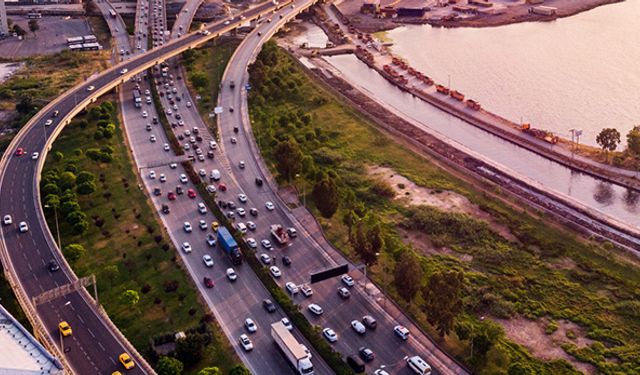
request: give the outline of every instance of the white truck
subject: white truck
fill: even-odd
[[[274,224],[270,226],[270,231],[272,235],[280,245],[284,245],[285,244],[289,241],[289,237],[286,231],[281,224]]]
[[[314,370],[309,356],[302,346],[280,320],[271,325],[271,335],[279,349],[282,351],[289,362],[296,371],[297,374],[304,375],[314,375]]]

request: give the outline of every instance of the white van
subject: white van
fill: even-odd
[[[215,150],[217,148],[217,144],[215,140],[214,142],[213,140],[209,142],[209,145],[210,149]]]
[[[210,175],[210,179],[216,181],[220,180],[221,176],[221,174],[219,170],[217,169],[212,169]]]
[[[408,366],[412,369],[415,374],[424,375],[430,375],[432,371],[430,365],[419,356],[413,356],[406,359]]]
[[[245,224],[241,222],[240,222],[236,224],[236,229],[242,233],[243,234],[247,233],[247,228]]]

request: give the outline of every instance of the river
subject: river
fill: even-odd
[[[594,145],[597,133],[604,127],[615,127],[621,132],[622,143],[619,148],[625,147],[627,131],[640,122],[640,1],[628,0],[621,3],[603,6],[574,16],[550,22],[529,22],[490,28],[434,28],[428,25],[402,27],[389,31],[386,35],[394,44],[391,48],[394,53],[405,58],[410,64],[437,81],[446,85],[450,76],[452,87],[477,100],[487,109],[515,122],[529,122],[535,127],[549,130],[570,140],[570,128],[583,129],[582,143]]]

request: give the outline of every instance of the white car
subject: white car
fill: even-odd
[[[323,334],[328,341],[332,343],[335,343],[338,339],[338,337],[335,331],[330,328],[324,328],[323,330]]]
[[[190,223],[191,222],[184,222],[183,227],[185,232],[189,233],[192,232],[192,227]]]
[[[378,369],[374,371],[374,375],[390,375],[389,373],[384,370],[385,369],[379,368],[381,369]]]
[[[230,141],[232,144],[236,144],[237,143],[237,139],[234,137],[233,136],[230,140]]]
[[[269,211],[273,211],[274,209],[275,208],[273,203],[269,201],[268,200],[265,204],[265,206]]]
[[[201,219],[200,221],[199,219],[199,226],[201,230],[207,230],[208,228],[207,222],[206,221]]]
[[[215,246],[216,242],[216,239],[214,235],[210,233],[208,233],[206,238],[207,244],[211,247]]]
[[[303,295],[308,298],[309,296],[310,298],[313,294],[313,291],[309,285],[305,284],[300,287],[300,289]]]
[[[156,174],[154,170],[151,170],[149,173],[149,177],[150,179],[154,179],[156,178]]]
[[[152,143],[156,142],[156,138],[155,135],[151,135],[149,139],[151,143],[152,141]]]
[[[49,126],[53,124],[53,120],[51,119],[47,119],[45,122],[45,126]]]
[[[270,272],[274,278],[278,278],[282,276],[280,269],[276,266],[271,266],[270,268]]]
[[[124,68],[120,70],[120,74],[123,75],[127,73],[128,71],[128,69],[126,68]]]
[[[212,194],[216,192],[217,190],[217,188],[213,185],[207,185],[206,189],[207,191],[208,192]]]
[[[351,322],[351,326],[358,334],[362,334],[361,335],[366,333],[366,329],[364,325],[358,320],[354,320]]]
[[[400,338],[406,341],[409,337],[410,333],[408,329],[405,327],[401,325],[398,325],[394,327],[393,330]]]
[[[355,285],[353,278],[346,274],[341,277],[342,282],[346,285],[346,286],[351,287]]]
[[[244,169],[245,167],[245,163],[244,161],[240,161],[239,163],[239,167],[240,169]]]
[[[266,249],[271,249],[272,247],[271,242],[269,240],[265,239],[261,241],[262,246]]]
[[[203,257],[203,261],[206,267],[213,267],[214,265],[214,261],[210,255],[209,254],[205,254]]]
[[[288,292],[292,295],[293,295],[297,294],[299,289],[298,288],[296,284],[292,282],[287,282],[285,285],[286,288]]]
[[[231,281],[233,281],[237,280],[237,276],[238,277],[233,268],[229,268],[226,270],[226,274],[227,278]]]
[[[246,328],[250,333],[254,333],[257,332],[257,326],[254,321],[250,318],[247,318],[244,324]]]
[[[186,102],[186,107],[189,108],[192,106],[192,103],[189,101]]]
[[[253,350],[253,345],[251,341],[246,334],[242,334],[239,339],[241,345],[245,351],[249,351]]]
[[[187,176],[185,174],[181,174],[179,178],[179,181],[184,184],[187,184],[188,182]]]
[[[39,152],[33,152],[32,155],[32,159],[34,160],[38,159],[39,155]]]
[[[12,217],[9,215],[5,215],[3,218],[3,223],[4,225],[8,225],[12,224]]]
[[[289,331],[293,330],[293,326],[291,322],[288,318],[285,317],[281,319],[281,321],[283,324]]]
[[[257,247],[257,243],[255,239],[253,238],[247,238],[245,241],[249,247],[255,249]]]
[[[183,242],[182,245],[182,250],[186,253],[191,253],[192,251],[192,250],[191,246],[189,242]]]
[[[248,221],[247,220],[246,225],[248,229],[254,231],[252,230],[256,230],[257,226],[256,225],[253,221]]]
[[[183,147],[184,150],[186,151],[190,150],[190,146],[189,143],[185,143]]]
[[[159,181],[162,183],[166,182],[167,179],[166,178],[165,174],[160,174]]]
[[[265,264],[267,265],[271,263],[271,258],[268,254],[262,253],[260,256],[261,261]]]
[[[177,167],[177,163],[171,163],[170,166],[171,169],[176,169]]]
[[[19,223],[19,231],[22,233],[24,233],[28,231],[29,230],[28,226],[26,222],[23,221]]]
[[[89,92],[93,91],[95,88],[95,86],[91,85],[88,87],[87,87],[86,91]]]
[[[313,314],[318,315],[318,316],[323,314],[323,310],[319,305],[315,304],[311,304],[308,306],[309,312],[310,310]]]
[[[242,217],[244,217],[246,214],[246,212],[244,208],[240,207],[236,209],[237,214]]]
[[[200,214],[205,214],[207,213],[207,209],[204,203],[203,202],[199,202],[198,205],[198,210]]]
[[[147,118],[148,117],[148,113],[145,111],[142,112],[142,117],[145,118]]]
[[[163,147],[164,151],[169,152],[170,150],[170,146],[168,145],[170,144],[164,143]]]
[[[200,169],[198,173],[201,177],[205,177],[206,175],[206,171],[204,169]]]
[[[247,196],[244,194],[238,194],[238,200],[242,203],[246,203],[247,201]]]

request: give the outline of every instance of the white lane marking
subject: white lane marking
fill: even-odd
[[[87,329],[87,330],[91,336],[95,339],[95,335],[94,334],[90,328]]]
[[[84,324],[85,324],[85,322],[81,315],[77,315],[80,321]]]

